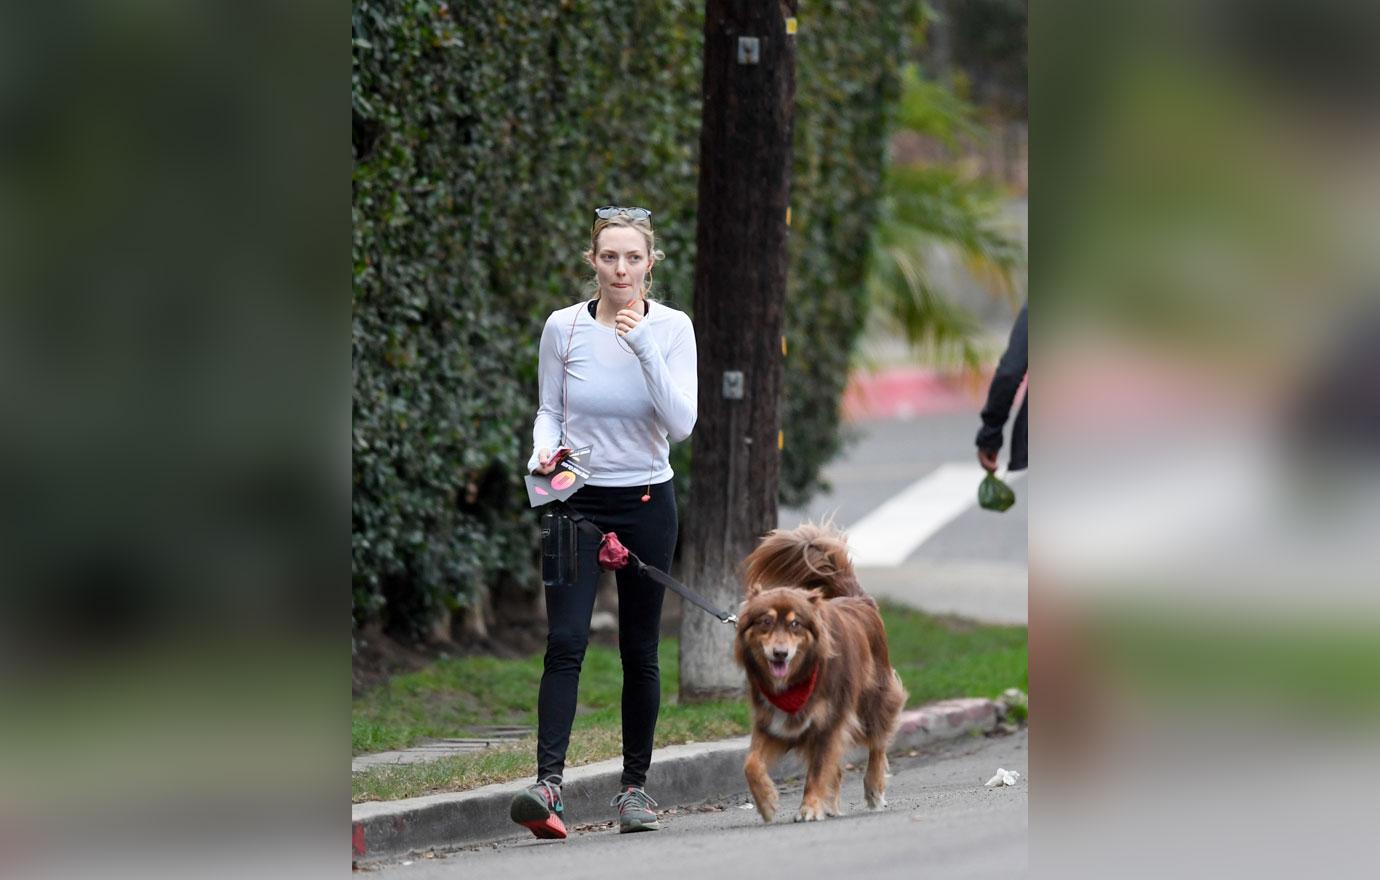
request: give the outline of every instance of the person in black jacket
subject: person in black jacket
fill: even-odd
[[[998,467],[997,456],[1003,441],[1003,428],[1008,418],[1017,392],[1028,371],[1027,304],[1022,307],[1011,333],[1007,348],[995,371],[981,416],[983,424],[976,436],[977,456],[980,463],[989,472],[994,472]],[[1008,468],[1012,471],[1026,469],[1028,461],[1028,385],[1012,430],[1010,454]]]

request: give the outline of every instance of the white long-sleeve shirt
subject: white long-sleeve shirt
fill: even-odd
[[[693,326],[685,313],[655,301],[636,328],[621,338],[613,328],[598,324],[590,313],[587,301],[554,312],[545,323],[539,350],[539,407],[533,430],[533,450],[527,469],[536,469],[538,449],[557,450],[564,433],[565,445],[575,449],[591,445],[592,472],[587,484],[598,486],[631,486],[663,482],[674,475],[669,463],[669,444],[688,438],[697,418],[697,355]]]

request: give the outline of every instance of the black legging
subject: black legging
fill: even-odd
[[[600,570],[597,561],[598,539],[582,529],[579,535],[579,563],[574,587],[545,587],[548,635],[538,708],[538,779],[562,775],[576,707],[580,670],[585,653]],[[658,653],[660,621],[664,587],[629,566],[617,573],[618,598],[618,639],[623,672],[622,721],[624,760],[621,786],[644,785],[651,758],[660,698]],[[620,542],[647,564],[668,572],[677,539],[678,520],[673,482],[669,481],[650,486],[651,501],[640,501],[647,487],[582,487],[567,504],[592,521],[601,532],[616,531]]]

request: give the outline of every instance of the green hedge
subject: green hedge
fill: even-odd
[[[580,261],[593,206],[609,202],[651,206],[667,260],[656,270],[659,297],[692,312],[703,4],[678,0],[631,4],[612,0],[498,0],[482,4],[356,2],[353,7],[353,588],[355,624],[379,620],[397,635],[419,635],[444,607],[465,606],[488,590],[536,589],[535,518],[526,512],[521,479],[535,406],[536,347],[545,315],[577,298],[587,271]],[[893,97],[908,0],[807,5],[800,22],[795,171],[783,499],[798,503],[817,486],[817,473],[837,449],[837,399],[846,377],[848,353],[864,316],[862,273],[885,147],[887,102]],[[684,443],[677,451],[683,497],[689,477]]]
[[[905,37],[920,8],[911,0],[802,4],[797,63],[797,101],[792,190],[793,222],[786,322],[788,353],[783,402],[784,450],[779,498],[786,505],[802,505],[824,486],[819,473],[841,448],[839,407],[854,346],[866,318],[868,296],[865,281],[893,116],[899,96]]]

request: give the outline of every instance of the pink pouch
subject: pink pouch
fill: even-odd
[[[610,571],[620,570],[626,566],[629,560],[629,552],[620,542],[615,532],[611,531],[604,534],[598,552],[598,563],[602,569]]]

